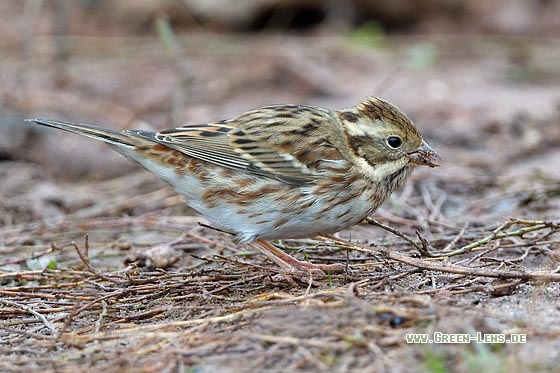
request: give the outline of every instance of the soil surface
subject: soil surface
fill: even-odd
[[[236,34],[199,31],[105,35],[100,31],[61,37],[39,28],[29,32],[29,21],[7,20],[0,69],[0,371],[91,371],[202,372],[275,371],[496,372],[555,371],[560,362],[560,38],[459,35],[384,35],[370,30],[342,33],[322,31],[294,35],[269,32]],[[428,142],[446,159],[442,168],[416,170],[407,184],[367,221],[333,238],[288,240],[275,243],[297,258],[317,263],[347,263],[346,272],[305,277],[289,276],[249,247],[237,246],[230,236],[206,227],[170,187],[94,140],[25,123],[23,118],[38,117],[77,121],[115,128],[161,129],[224,119],[265,104],[294,103],[337,108],[353,106],[371,94],[394,102],[414,120]],[[434,341],[441,333],[473,336],[469,343],[407,343],[407,334],[425,334]],[[504,343],[491,335],[525,339],[525,343]],[[474,341],[475,336],[488,338],[486,342]]]

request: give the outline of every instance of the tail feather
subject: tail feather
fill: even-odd
[[[35,118],[33,119],[26,119],[25,121],[34,123],[82,135],[102,141],[106,143],[120,147],[124,146],[132,148],[146,142],[146,139],[138,137],[126,132],[122,132],[106,128],[80,123]]]

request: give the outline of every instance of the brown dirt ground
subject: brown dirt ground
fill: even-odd
[[[31,37],[23,58],[15,44],[2,44],[1,72],[0,183],[0,371],[298,371],[497,372],[554,371],[560,364],[560,89],[560,40],[554,39],[460,36],[384,37],[380,46],[362,38],[323,36],[238,35],[189,33],[180,37],[185,53],[175,58],[157,37],[72,37],[70,56],[55,63],[55,40],[49,35]],[[171,189],[92,140],[24,124],[23,117],[47,117],[83,121],[116,128],[165,128],[181,122],[193,123],[221,119],[264,104],[290,102],[321,105],[336,108],[353,105],[367,95],[379,95],[397,104],[415,120],[427,139],[445,158],[444,168],[420,171],[373,216],[394,230],[390,231],[370,221],[341,234],[338,242],[321,239],[279,242],[286,251],[314,262],[347,262],[348,272],[303,280],[284,275],[263,257],[234,244],[228,236],[201,226]],[[527,343],[406,344],[406,333],[526,334]]]

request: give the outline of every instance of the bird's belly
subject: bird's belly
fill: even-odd
[[[369,191],[362,191],[354,196],[349,195],[348,188],[342,188],[338,191],[330,189],[328,195],[320,194],[312,187],[289,186],[274,180],[267,180],[263,184],[263,179],[259,178],[258,182],[242,189],[214,185],[206,188],[202,194],[192,195],[192,186],[186,190],[180,186],[175,188],[187,198],[188,204],[217,228],[237,234],[240,242],[250,242],[256,239],[279,239],[312,237],[318,234],[336,232],[356,224],[378,207],[379,204]]]
[[[358,223],[374,209],[371,201],[361,197],[340,203],[336,201],[325,201],[323,197],[303,194],[297,188],[289,191],[283,191],[281,197],[278,193],[272,192],[261,195],[252,202],[248,204],[239,205],[238,200],[219,195],[221,202],[217,204],[205,204],[193,207],[203,216],[218,228],[238,234],[240,241],[245,242],[250,242],[256,239],[278,239],[312,237],[320,233],[329,233],[336,232]],[[287,203],[279,203],[284,197]]]
[[[206,164],[202,167],[183,172],[190,165],[185,165],[181,168],[171,168],[156,161],[121,151],[126,156],[133,159],[171,185],[175,190],[186,198],[186,203],[216,228],[236,234],[241,242],[250,242],[256,239],[278,239],[311,237],[321,233],[330,233],[339,231],[358,223],[382,203],[386,196],[380,196],[362,180],[349,185],[338,184],[308,185],[297,186],[289,185],[277,180],[222,168]]]

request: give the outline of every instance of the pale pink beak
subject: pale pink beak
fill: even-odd
[[[441,166],[440,162],[442,161],[442,157],[424,141],[422,141],[422,146],[416,150],[408,154],[410,162],[422,166],[437,167]]]

